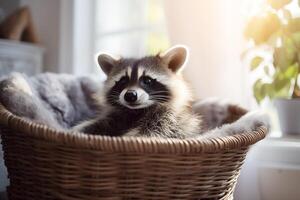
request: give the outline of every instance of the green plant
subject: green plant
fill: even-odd
[[[253,86],[253,92],[258,104],[264,99],[269,98],[271,99],[280,97],[289,98],[300,98],[300,92],[299,86],[300,78],[300,68],[300,17],[294,17],[291,12],[287,7],[292,3],[292,0],[266,0],[266,5],[261,14],[250,18],[245,29],[244,34],[247,39],[253,42],[253,45],[247,51],[255,49],[254,51],[263,46],[268,48],[267,54],[272,54],[272,59],[268,62],[264,56],[252,56],[249,63],[251,71],[260,70],[263,72],[261,76],[257,78],[257,79]],[[300,0],[299,0],[298,4],[300,7]]]

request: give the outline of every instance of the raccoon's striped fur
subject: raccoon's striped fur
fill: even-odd
[[[96,97],[100,104],[103,108],[98,118],[88,121],[76,127],[76,129],[86,133],[115,136],[120,136],[124,135],[131,136],[153,136],[169,138],[185,138],[200,133],[201,123],[200,117],[192,113],[192,97],[186,83],[181,76],[181,72],[186,62],[188,56],[188,52],[186,48],[182,46],[177,46],[172,48],[163,54],[136,59],[115,58],[107,54],[99,54],[98,59],[98,63],[107,76],[103,90]]]

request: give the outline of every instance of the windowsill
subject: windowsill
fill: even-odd
[[[272,136],[269,136],[257,144],[253,150],[253,152],[257,161],[265,163],[268,163],[268,165],[277,166],[279,165],[283,167],[293,168],[295,167],[299,169],[300,169],[300,135],[298,136],[283,136],[279,137],[281,134],[278,136],[277,132],[276,134],[269,134]]]
[[[283,142],[294,142],[299,143],[300,146],[300,134],[298,135],[284,135],[279,131],[271,131],[271,132],[266,138],[266,140],[274,142],[278,141]]]

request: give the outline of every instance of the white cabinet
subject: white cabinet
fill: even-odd
[[[22,72],[31,75],[38,73],[42,71],[43,59],[44,48],[39,46],[28,43],[8,40],[4,40],[0,39],[0,76],[6,75],[13,71]]]
[[[300,137],[287,137],[285,138],[267,138],[259,143],[252,149],[250,151],[242,170],[240,178],[238,182],[235,198],[239,200],[298,200],[300,196]]]

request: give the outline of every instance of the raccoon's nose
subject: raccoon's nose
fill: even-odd
[[[137,92],[133,90],[129,90],[125,93],[124,97],[125,101],[130,102],[128,103],[133,103],[137,101]]]

